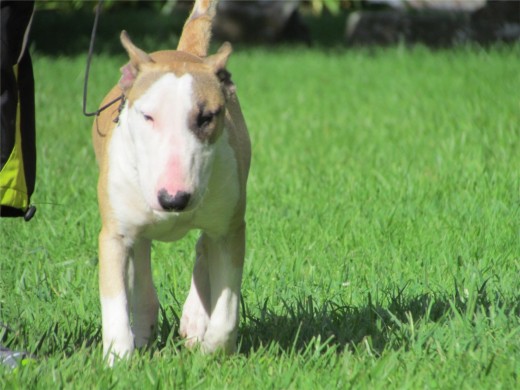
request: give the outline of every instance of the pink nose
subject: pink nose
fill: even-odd
[[[183,191],[179,191],[173,196],[170,194],[164,188],[159,191],[158,196],[158,201],[162,208],[167,211],[180,211],[184,210],[187,206],[189,202],[191,194]]]

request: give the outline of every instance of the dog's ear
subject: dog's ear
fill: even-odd
[[[120,88],[125,92],[131,88],[140,69],[143,64],[153,62],[152,58],[146,53],[133,44],[127,32],[124,29],[121,33],[120,38],[122,44],[129,56],[130,62],[122,67],[121,70],[122,75],[119,84]]]
[[[226,68],[227,62],[232,52],[232,45],[228,42],[224,42],[215,55],[208,56],[208,57],[204,59],[204,62],[211,67],[223,86],[227,94],[233,94],[236,92],[236,88],[234,84],[231,79],[231,74]]]

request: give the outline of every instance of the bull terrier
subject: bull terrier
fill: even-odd
[[[177,50],[160,51],[148,54],[134,45],[125,31],[121,33],[121,42],[131,61],[121,68],[122,75],[119,82],[104,99],[101,106],[122,95],[120,107],[101,111],[93,124],[93,142],[99,169],[98,200],[102,226],[99,236],[99,283],[102,319],[103,354],[111,366],[115,359],[131,355],[134,348],[147,345],[154,335],[158,317],[159,303],[152,279],[151,260],[151,240],[177,241],[192,229],[199,229],[201,234],[196,246],[196,255],[190,288],[180,322],[180,333],[189,348],[198,344],[204,353],[220,349],[228,353],[235,352],[239,315],[240,293],[245,250],[246,183],[250,164],[251,149],[249,137],[234,85],[225,67],[232,50],[229,43],[224,43],[215,55],[207,56],[216,1],[197,0],[184,26]]]

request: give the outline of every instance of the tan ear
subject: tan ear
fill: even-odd
[[[212,67],[217,73],[219,69],[225,69],[228,59],[232,52],[232,45],[228,42],[224,42],[222,45],[214,55],[209,56],[205,58],[204,62]]]
[[[146,53],[133,44],[127,32],[124,29],[121,33],[120,38],[122,44],[129,56],[130,62],[121,68],[122,75],[120,80],[119,85],[124,92],[130,89],[133,84],[142,65],[142,64],[147,63],[153,62],[152,58]]]
[[[234,94],[236,89],[234,84],[231,79],[231,74],[226,68],[227,63],[230,56],[232,52],[232,47],[229,42],[225,42],[219,49],[216,54],[209,56],[203,61],[212,68],[215,74],[225,88],[228,93]]]

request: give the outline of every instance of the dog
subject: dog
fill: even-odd
[[[205,353],[221,350],[229,354],[235,352],[239,317],[240,294],[245,251],[246,183],[250,165],[251,153],[250,139],[231,76],[225,67],[233,48],[225,42],[214,55],[207,56],[213,18],[216,12],[216,1],[197,0],[184,26],[177,49],[148,54],[134,45],[125,31],[121,32],[121,42],[131,60],[121,68],[122,77],[101,103],[101,107],[121,95],[121,106],[101,111],[93,125],[93,143],[99,169],[98,200],[102,226],[99,236],[99,284],[102,320],[103,353],[110,366],[117,359],[130,356],[134,349],[148,345],[154,336],[158,318],[159,303],[152,279],[151,262],[151,240],[177,241],[192,229],[199,229],[201,234],[196,245],[196,256],[189,293],[183,308],[179,332],[188,347],[198,346]]]

